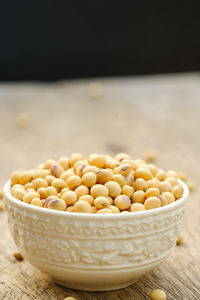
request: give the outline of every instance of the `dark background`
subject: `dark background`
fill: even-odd
[[[0,80],[54,80],[68,78],[100,76],[131,75],[189,71],[200,70],[200,1],[194,1],[83,1],[29,1],[1,1],[0,8]]]

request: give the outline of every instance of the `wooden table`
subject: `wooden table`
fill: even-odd
[[[200,157],[200,78],[198,74],[162,76],[99,80],[103,86],[102,95],[97,99],[90,98],[87,93],[88,81],[73,81],[48,84],[0,84],[0,186],[7,180],[11,171],[16,169],[31,168],[37,164],[49,158],[58,158],[62,155],[67,155],[75,151],[80,151],[86,155],[92,152],[115,153],[119,151],[125,151],[137,158],[142,156],[143,150],[154,147],[158,152],[157,165],[163,168],[184,171],[198,184],[200,177],[199,167]],[[8,230],[5,212],[0,213],[0,299],[4,300],[45,299],[62,299],[70,295],[82,300],[113,299],[148,299],[151,289],[160,288],[166,291],[169,299],[193,300],[200,299],[200,211],[199,186],[191,195],[189,205],[185,219],[185,240],[162,265],[133,285],[124,289],[108,292],[78,292],[56,285],[50,278],[34,268],[25,261],[19,262],[13,258],[13,253],[16,249]],[[24,112],[30,117],[30,125],[26,128],[18,128],[15,121],[18,114]]]

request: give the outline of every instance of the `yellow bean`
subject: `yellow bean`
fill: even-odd
[[[108,208],[104,208],[99,210],[98,209],[97,214],[111,214],[114,212],[110,209]]]
[[[134,171],[129,171],[131,172],[125,177],[126,183],[127,185],[131,185],[132,186],[134,182],[134,175],[130,173],[132,172]]]
[[[3,187],[0,187],[0,199],[4,198],[3,197]]]
[[[80,213],[91,213],[92,211],[91,205],[87,202],[82,200],[78,200],[75,204],[74,207],[74,211]]]
[[[89,194],[89,190],[87,186],[83,185],[78,186],[75,190],[76,195],[77,193],[78,200],[81,196],[85,195],[88,195]]]
[[[118,163],[120,162],[113,159],[107,159],[106,164],[106,168],[114,169],[114,168],[118,167],[120,163]]]
[[[52,183],[55,178],[55,177],[51,175],[47,175],[45,178],[46,181],[49,186],[51,186]]]
[[[68,169],[68,170],[63,172],[60,177],[60,179],[65,180],[63,181],[67,182],[68,178],[73,175],[75,175],[74,171],[72,169]]]
[[[33,192],[37,191],[33,188],[29,188],[25,190],[27,191],[25,192]]]
[[[131,170],[135,171],[137,169],[138,165],[135,161],[129,159],[125,159],[120,162],[123,164],[130,164],[131,166]]]
[[[19,114],[16,119],[16,125],[21,128],[26,128],[29,124],[30,120],[28,115],[23,113],[24,114]]]
[[[145,150],[143,155],[145,160],[145,161],[150,162],[152,162],[156,160],[157,156],[157,154],[155,150],[153,149],[147,149],[146,152]]]
[[[141,190],[134,192],[132,196],[132,202],[136,203],[140,203],[143,204],[145,200],[145,192],[143,191],[139,191]]]
[[[153,290],[150,294],[150,299],[153,300],[166,300],[167,298],[166,293],[164,291],[157,289]]]
[[[35,192],[29,192],[25,194],[23,198],[23,201],[27,203],[31,203],[32,199],[36,198],[40,198],[40,197],[39,193]]]
[[[105,183],[105,185],[108,189],[109,193],[109,196],[114,198],[121,194],[121,188],[119,184],[117,182],[113,181],[109,181]]]
[[[160,195],[160,190],[157,188],[150,188],[148,189],[147,190],[145,196],[146,198],[154,196],[156,196]]]
[[[76,175],[74,175],[70,176],[67,180],[67,184],[68,188],[72,189],[80,185],[81,185],[81,179],[80,177]]]
[[[17,251],[13,253],[14,256],[18,261],[22,261],[23,259],[23,257],[20,252]]]
[[[47,206],[48,206],[49,209],[59,210],[64,211],[66,208],[66,204],[64,200],[60,199],[54,199],[49,201]]]
[[[113,205],[113,201],[114,202],[112,197],[108,196],[107,198],[108,198],[110,205]]]
[[[92,213],[97,213],[98,209],[97,211],[97,208],[94,206],[91,207]]]
[[[45,164],[43,163],[41,163],[35,167],[34,170],[41,169],[45,169]]]
[[[175,199],[178,199],[182,197],[184,191],[182,186],[181,185],[177,185],[173,187],[172,192],[174,195]]]
[[[58,160],[59,166],[60,164],[63,168],[65,170],[69,169],[69,158],[66,157],[62,157]]]
[[[11,187],[12,186],[16,184],[19,184],[20,182],[19,181],[21,174],[21,172],[19,171],[14,171],[11,175],[10,179],[11,183]]]
[[[159,185],[160,193],[166,192],[170,192],[172,190],[172,186],[171,185],[168,181],[165,180],[161,182],[160,183]]]
[[[61,192],[62,189],[66,187],[66,182],[64,180],[57,178],[52,181],[52,186],[56,188],[57,192]]]
[[[70,189],[66,187],[62,189],[60,193],[62,197],[62,195],[66,192],[71,190]]]
[[[44,169],[46,170],[42,169],[38,169],[34,170],[32,174],[32,178],[33,180],[39,178],[43,178],[43,179],[47,176],[51,174],[50,170]]]
[[[40,187],[37,191],[39,194],[41,199],[45,199],[46,197],[46,188],[44,187]]]
[[[195,189],[196,185],[195,184],[192,180],[188,180],[186,183],[188,187],[191,192]]]
[[[42,207],[43,205],[43,203],[41,199],[37,198],[33,198],[31,201],[31,204],[37,206]]]
[[[94,206],[98,209],[106,208],[109,207],[110,204],[108,198],[100,196],[101,197],[97,197],[94,201]]]
[[[64,171],[64,169],[61,165],[57,163],[58,164],[53,164],[50,169],[52,175],[58,178],[59,178]]]
[[[25,186],[24,186],[20,184],[15,184],[15,185],[11,187],[11,192],[14,197],[14,193],[15,189],[21,189],[25,191]]]
[[[156,166],[152,164],[149,164],[148,167],[154,177],[155,177],[158,171]]]
[[[84,158],[82,154],[80,153],[74,153],[70,156],[69,161],[70,165],[73,166],[77,161],[84,160]]]
[[[98,99],[100,96],[101,98],[102,92],[103,91],[102,84],[99,82],[92,82],[88,84],[88,86],[87,93],[90,98],[94,99]],[[71,298],[70,300],[72,300]]]
[[[32,182],[29,182],[25,184],[24,187],[26,190],[30,188],[33,188],[33,186]]]
[[[129,197],[130,199],[132,197],[134,190],[134,188],[132,186],[128,185],[124,185],[122,188],[121,192],[123,192],[121,193]]]
[[[99,168],[101,168],[105,167],[106,163],[106,156],[99,154],[93,154],[88,157],[88,161],[90,165],[93,165]]]
[[[178,184],[178,182],[176,178],[172,177],[167,177],[165,181],[169,182],[171,185],[173,187]]]
[[[156,178],[160,181],[162,181],[166,179],[166,174],[163,170],[159,169],[158,170],[158,171],[155,177]]]
[[[159,198],[161,202],[161,206],[165,206],[169,204],[168,201],[167,197],[162,197],[164,196],[160,195],[157,197]]]
[[[177,179],[177,172],[173,170],[170,170],[166,172],[166,177],[173,177]]]
[[[182,244],[184,237],[184,236],[182,233],[178,238],[176,242],[177,246],[178,245]]]
[[[84,185],[90,188],[91,187],[96,183],[97,179],[97,177],[95,173],[93,172],[89,172],[85,173],[82,177],[82,181]]]
[[[160,181],[156,178],[153,178],[153,179],[146,181],[147,189],[152,188],[159,188]]]
[[[15,190],[14,188],[13,195],[13,196],[19,200],[21,200],[21,202],[24,198],[24,197],[26,194],[25,190],[20,188],[16,188]]]
[[[30,171],[26,171],[22,173],[21,174],[19,178],[19,183],[23,185],[24,185],[29,182],[31,181],[32,177],[32,172]]]
[[[131,165],[127,163],[122,163],[124,164],[121,164],[118,168],[117,174],[118,173],[124,176],[127,176],[131,170]]]
[[[56,161],[51,159],[50,159],[46,161],[45,165],[45,169],[50,169],[53,164],[56,164]]]
[[[111,180],[112,180],[113,173],[112,173],[111,169],[100,169],[100,170],[96,172],[97,179],[97,183],[102,184],[103,184]]]
[[[100,184],[96,184],[92,186],[90,190],[90,194],[95,198],[100,197],[98,196],[102,196],[107,197],[109,193],[108,188],[105,186]]]
[[[81,177],[83,174],[83,172],[84,168],[88,166],[88,163],[85,161],[81,161],[76,163],[77,164],[76,168],[74,165],[74,169],[76,174],[77,175]]]
[[[79,200],[82,200],[88,202],[92,207],[94,204],[94,198],[90,195],[84,195],[80,197]]]
[[[145,210],[145,206],[143,204],[139,203],[132,203],[130,208],[130,212],[144,211]]]
[[[174,197],[173,193],[169,192],[165,192],[161,194],[162,199],[163,197],[167,200],[168,204],[173,203],[175,201],[175,197]]]
[[[135,172],[134,174],[135,178],[141,178],[145,180],[145,181],[149,180],[153,178],[152,174],[149,170],[145,168],[139,167]]]
[[[116,197],[114,201],[115,206],[116,206],[121,210],[126,210],[130,208],[131,202],[130,198],[125,195],[120,195]]]
[[[120,174],[115,174],[112,176],[112,180],[117,181],[115,182],[120,183],[118,184],[122,187],[127,184],[126,180],[124,176]]]
[[[64,193],[63,193],[61,197],[62,201],[63,199],[67,205],[68,206],[74,205],[76,202],[78,198],[76,193],[73,191],[68,191]]]
[[[70,206],[66,208],[66,211],[70,212],[74,212],[74,206]]]
[[[145,209],[149,210],[150,209],[159,208],[161,206],[161,202],[159,198],[157,197],[150,197],[146,199],[144,203]]]
[[[46,189],[45,193],[46,195],[45,194],[46,198],[47,198],[52,195],[56,195],[57,197],[57,192],[56,188],[52,186],[48,186]]]
[[[116,160],[120,162],[125,159],[126,159],[130,160],[131,158],[128,154],[124,153],[119,153],[113,158]]]
[[[83,170],[82,174],[83,173],[84,174],[88,172],[92,172],[96,174],[99,170],[99,168],[95,166],[86,166]]]
[[[109,208],[113,213],[120,213],[120,212],[119,208],[114,205],[110,205]]]
[[[145,164],[144,160],[140,159],[137,159],[133,161],[138,165],[138,166],[142,164]]]
[[[41,178],[38,178],[34,180],[33,179],[32,184],[34,189],[37,190],[41,187],[47,187],[48,185],[48,184],[45,179]]]
[[[134,186],[135,191],[142,190],[142,191],[146,191],[147,189],[147,185],[146,181],[142,178],[137,178],[139,179],[136,179],[133,186]]]

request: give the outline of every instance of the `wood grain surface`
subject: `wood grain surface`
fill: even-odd
[[[82,300],[149,299],[149,294],[152,289],[159,288],[166,291],[168,299],[192,300],[200,299],[200,205],[198,180],[200,181],[200,79],[199,74],[164,76],[99,80],[102,85],[102,95],[97,99],[90,98],[87,93],[88,81],[73,81],[45,84],[0,84],[0,186],[6,181],[13,170],[32,168],[37,164],[50,158],[57,158],[77,151],[87,155],[91,152],[98,152],[114,154],[123,151],[130,153],[135,158],[141,157],[144,150],[148,148],[154,148],[158,153],[156,164],[165,169],[174,169],[186,172],[190,178],[196,182],[197,186],[195,190],[191,195],[185,219],[184,232],[184,243],[176,248],[171,256],[164,263],[130,287],[119,290],[107,292],[81,292],[65,288],[55,284],[47,275],[43,274],[25,261],[19,262],[14,259],[13,254],[16,248],[9,233],[5,211],[0,213],[0,300],[51,299],[63,299],[68,296],[73,296],[77,299]],[[31,123],[25,128],[16,127],[16,118],[21,112],[28,115]]]

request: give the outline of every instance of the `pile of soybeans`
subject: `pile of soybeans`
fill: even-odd
[[[11,194],[21,201],[37,206],[51,209],[77,213],[94,213],[101,214],[124,213],[143,211],[158,208],[172,203],[182,197],[184,190],[178,181],[178,177],[176,172],[172,170],[166,172],[152,164],[148,164],[140,159],[133,160],[127,153],[120,153],[113,157],[108,155],[92,154],[86,159],[79,153],[75,153],[68,157],[62,157],[58,161],[52,160],[48,160],[43,164],[38,165],[35,169],[28,171],[16,171],[12,173],[10,178],[11,186]]]

